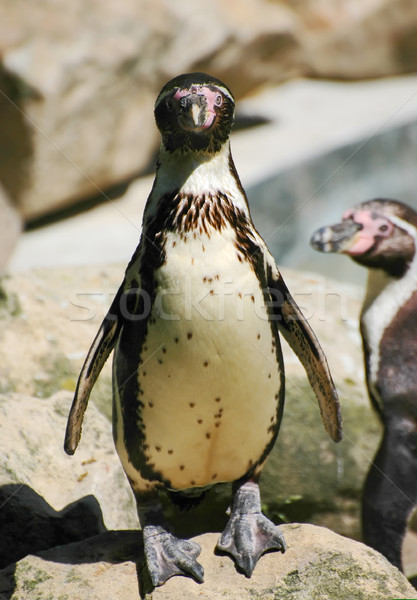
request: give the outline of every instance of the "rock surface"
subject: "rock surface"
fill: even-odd
[[[39,539],[43,547],[53,546],[54,534],[48,543],[48,533],[40,534],[43,524],[53,521],[52,529],[62,529],[62,538],[67,540],[73,530],[76,540],[110,528],[136,528],[138,524],[133,497],[117,456],[114,451],[109,420],[92,407],[86,420],[82,446],[74,457],[67,456],[63,449],[63,438],[72,395],[67,392],[61,392],[45,399],[16,394],[0,395],[0,496],[2,503],[0,519],[2,526],[2,546],[7,555],[8,548],[7,539],[15,549],[22,544],[33,551],[32,540]],[[80,510],[78,517],[71,516],[70,505],[83,497],[91,496],[85,502],[85,510]],[[20,527],[14,523],[18,514],[20,525],[23,521],[26,526]]]
[[[75,1],[53,0],[30,2],[1,0],[0,5],[0,118],[2,129],[0,148],[0,181],[25,219],[31,220],[98,194],[149,166],[158,142],[152,116],[154,99],[162,84],[177,73],[200,69],[209,71],[227,82],[238,98],[264,84],[278,83],[295,76],[310,75],[342,79],[383,76],[413,71],[417,67],[416,51],[417,6],[408,0],[367,0],[361,3],[342,0],[336,4],[331,0],[305,2],[254,0],[209,3],[193,0],[173,3],[168,0],[103,0]]]
[[[229,557],[214,555],[213,550],[218,538],[217,534],[206,534],[195,538],[203,549],[199,559],[205,570],[205,582],[200,585],[187,578],[173,577],[163,586],[146,595],[147,600],[177,600],[226,599],[247,600],[255,598],[266,600],[353,600],[386,600],[390,598],[415,599],[415,591],[400,572],[380,555],[364,545],[342,537],[326,529],[306,524],[282,525],[288,548],[285,554],[273,553],[262,556],[250,580],[238,573]],[[81,597],[85,600],[101,600],[106,597],[115,600],[138,600],[140,591],[143,598],[145,589],[137,573],[136,562],[142,560],[140,537],[137,532],[121,532],[108,532],[81,542],[59,547],[27,557],[18,563],[0,571],[0,596],[2,600],[19,600],[23,598],[34,598],[38,600],[57,599],[64,600]]]

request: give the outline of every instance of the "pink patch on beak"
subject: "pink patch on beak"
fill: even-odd
[[[360,234],[362,232],[358,232],[355,236],[353,245],[345,249],[343,253],[354,256],[357,255],[361,255],[368,251],[374,244],[374,239]]]
[[[193,94],[201,95],[205,96],[207,101],[207,105],[205,109],[206,117],[204,123],[200,127],[200,129],[208,129],[213,123],[214,119],[216,115],[215,106],[216,100],[219,94],[219,92],[211,90],[211,89],[205,86],[196,86],[189,89],[181,89],[177,90],[173,97],[177,101],[186,96]]]
[[[364,254],[372,248],[376,242],[376,238],[384,238],[390,236],[394,226],[389,220],[381,216],[373,216],[371,212],[367,210],[350,210],[346,211],[343,216],[344,220],[349,219],[353,219],[355,223],[362,225],[362,229],[355,234],[352,239],[352,245],[345,249],[344,253],[352,256],[356,256]]]

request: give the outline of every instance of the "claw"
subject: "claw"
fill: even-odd
[[[218,549],[231,555],[234,559],[237,566],[250,578],[261,555],[270,550],[286,551],[286,544],[280,529],[261,513],[259,489],[256,483],[248,482],[239,488],[234,497],[231,515],[227,525],[217,545]]]
[[[196,543],[189,540],[183,540],[176,537],[167,531],[162,526],[148,525],[143,528],[144,544],[144,549],[148,570],[154,587],[160,586],[171,577],[175,575],[191,576],[199,583],[203,583],[204,569],[196,560],[201,551],[200,546]]]

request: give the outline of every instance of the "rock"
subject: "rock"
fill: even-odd
[[[62,0],[27,5],[20,0],[14,3],[0,3],[0,20],[1,92],[0,119],[7,121],[7,149],[0,150],[8,159],[0,163],[0,179],[26,219],[32,220],[93,195],[107,195],[102,191],[148,167],[160,140],[152,117],[155,98],[163,84],[174,75],[196,69],[200,64],[227,74],[243,63],[240,50],[247,44],[253,66],[272,65],[281,49],[293,19],[287,9],[264,2],[264,10],[259,12],[256,0],[244,0],[237,11],[221,3],[204,5],[204,15],[193,0],[176,5],[166,0],[121,0],[116,4],[110,0],[89,0],[88,4],[77,0],[70,5]],[[238,95],[265,80],[266,72],[255,75],[256,69],[250,68],[251,78],[234,76],[231,81]],[[222,56],[219,69],[207,57]]]
[[[21,0],[11,3],[4,0],[0,4],[0,117],[2,128],[0,147],[0,180],[25,220],[33,220],[95,196],[107,199],[107,189],[145,170],[152,160],[159,140],[152,116],[154,98],[165,81],[180,72],[206,70],[225,80],[238,98],[266,84],[273,84],[301,75],[347,78],[383,76],[413,71],[416,67],[416,47],[417,7],[408,0],[369,0],[353,5],[349,0],[295,3],[289,1],[247,0],[205,3],[194,0],[173,3],[168,0],[120,0],[116,4],[110,0],[73,1],[51,0],[29,4]]]
[[[215,555],[213,551],[218,537],[215,533],[202,535],[195,539],[203,548],[199,559],[205,568],[205,582],[200,585],[187,578],[175,577],[147,595],[148,600],[166,599],[173,600],[185,598],[192,600],[225,598],[243,600],[255,598],[289,600],[385,600],[389,598],[415,599],[415,591],[400,572],[378,553],[362,544],[342,537],[326,529],[306,524],[282,525],[288,548],[285,554],[272,553],[262,556],[250,580],[238,573],[229,557]],[[0,598],[15,600],[28,596],[39,599],[82,597],[86,600],[100,600],[105,597],[114,600],[138,600],[140,591],[144,597],[142,581],[138,584],[136,561],[142,561],[142,547],[138,532],[105,532],[82,542],[70,544],[29,556],[0,572]]]
[[[417,65],[416,42],[417,18],[417,6],[407,0],[368,0],[354,5],[348,0],[336,3],[331,0],[325,0],[319,3],[312,0],[306,0],[295,8],[304,26],[302,41],[305,53],[307,67],[313,75],[326,78],[349,79],[372,78],[396,73],[415,72]]]
[[[73,539],[79,539],[103,530],[106,526],[112,528],[136,528],[138,524],[135,504],[127,481],[113,447],[110,422],[92,406],[86,421],[82,444],[74,457],[65,455],[63,444],[66,422],[71,402],[71,393],[61,392],[49,398],[43,399],[18,394],[0,395],[0,495],[3,501],[1,515],[4,534],[3,541],[9,537],[19,554],[32,543],[34,548],[45,547]],[[22,541],[17,537],[15,525],[8,522],[17,518],[26,525],[22,528]],[[83,506],[69,505],[86,496],[91,497],[83,500]],[[47,525],[47,530],[42,534],[42,524]]]

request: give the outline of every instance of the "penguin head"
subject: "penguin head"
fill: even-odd
[[[331,226],[325,226],[317,230],[311,238],[310,243],[313,248],[321,252],[346,254],[365,267],[382,269],[394,276],[402,276],[413,259],[417,246],[417,213],[406,205],[398,201],[382,199],[374,199],[355,206],[344,213],[340,222]]]
[[[155,115],[156,123],[161,134],[163,145],[167,151],[215,153],[219,151],[228,138],[233,124],[235,107],[233,95],[227,87],[219,80],[203,73],[190,73],[177,76],[165,85],[158,96],[155,105]]]

